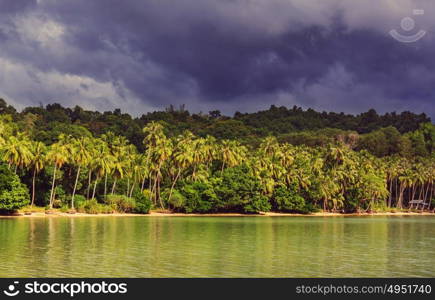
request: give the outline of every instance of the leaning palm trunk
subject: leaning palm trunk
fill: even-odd
[[[423,196],[424,186],[423,184],[420,188],[419,198],[417,199],[421,200]]]
[[[132,187],[130,191],[129,197],[131,198],[133,194],[135,186],[135,182],[133,182],[132,185]]]
[[[328,200],[325,198],[324,197],[323,206],[323,210],[326,211],[327,211],[327,204]]]
[[[146,176],[144,175],[141,186],[141,193],[143,193],[145,184]]]
[[[52,187],[51,191],[50,198],[49,208],[52,209],[53,207],[54,190],[55,185],[56,173],[56,163],[54,166],[53,178],[52,183]]]
[[[428,182],[427,186],[424,196],[424,202],[426,203],[429,191],[430,185]],[[430,201],[432,199],[429,199],[429,203]]]
[[[161,205],[161,208],[164,209],[164,204],[163,206],[162,200],[160,196],[160,183],[162,178],[161,167],[162,169],[161,162],[160,162],[158,166],[157,177],[157,181],[156,196],[156,200],[158,199]]]
[[[36,173],[36,168],[35,168],[33,173],[32,184],[32,199],[31,206],[33,207],[35,199],[35,189]]]
[[[400,184],[399,193],[399,197],[397,203],[397,207],[401,209],[402,207],[403,209],[403,199],[404,195],[405,187],[403,183]]]
[[[412,188],[411,191],[412,191],[409,201],[410,199],[410,201],[415,199],[415,196],[416,188],[415,184],[412,184]]]
[[[56,191],[57,185],[55,184],[53,196],[53,207],[54,205],[54,201],[56,198]]]
[[[111,194],[113,195],[115,191],[117,180],[117,179],[115,176],[114,182],[112,186]]]
[[[165,209],[163,202],[160,196],[160,178],[159,178],[157,186],[157,193],[160,204],[162,209]]]
[[[172,184],[169,195],[168,200],[169,201],[171,200],[172,194],[176,183],[181,173],[181,169],[180,168]]]
[[[157,205],[157,175],[156,175],[153,186],[151,192],[151,197],[152,195],[154,205]]]
[[[107,185],[108,175],[106,172],[105,176],[104,189],[104,196],[106,200],[107,198]]]
[[[76,177],[74,186],[71,200],[71,208],[74,209],[74,199],[78,183],[78,181],[80,173],[81,166],[79,164]]]
[[[152,185],[152,181],[153,183],[152,177],[152,173],[150,173],[148,187],[148,189],[150,193],[150,200],[152,200],[152,190],[153,192]]]
[[[391,207],[392,201],[393,185],[393,180],[390,180],[389,192],[388,205],[386,206]]]
[[[89,201],[89,197],[91,184],[92,171],[90,170],[89,170],[88,179],[88,183],[87,194],[87,198]]]
[[[98,176],[95,181],[93,189],[92,198],[91,197],[92,201],[95,197],[96,189],[98,180]]]

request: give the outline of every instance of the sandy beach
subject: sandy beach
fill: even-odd
[[[68,217],[74,218],[77,217],[336,217],[359,216],[363,217],[366,216],[435,216],[435,213],[431,212],[393,212],[371,213],[344,213],[320,212],[309,214],[283,213],[273,212],[269,212],[258,214],[225,213],[203,214],[173,213],[152,211],[148,214],[117,213],[107,214],[97,214],[75,213],[75,214],[59,212],[55,212],[48,214],[41,212],[35,212],[29,215],[22,213],[18,213],[13,215],[1,216],[0,214],[0,218],[45,218]]]

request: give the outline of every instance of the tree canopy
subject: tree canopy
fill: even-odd
[[[233,118],[223,116],[218,110],[206,114],[191,114],[182,107],[151,113],[135,118],[118,110],[103,113],[86,111],[79,107],[65,108],[57,104],[27,108],[20,112],[0,100],[0,148],[1,166],[8,175],[7,183],[20,191],[15,193],[22,206],[30,200],[25,191],[31,190],[31,205],[80,209],[91,212],[107,212],[112,210],[146,212],[151,208],[167,209],[184,212],[232,212],[255,213],[271,210],[307,213],[321,209],[327,211],[354,211],[403,208],[411,204],[413,199],[421,199],[426,207],[433,207],[433,182],[435,167],[435,127],[426,116],[409,113],[378,115],[374,110],[355,116],[306,110],[299,108],[272,107],[267,111],[250,114],[236,113]],[[0,204],[15,209],[4,197]]]

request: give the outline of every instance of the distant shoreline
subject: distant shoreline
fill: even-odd
[[[254,214],[230,213],[210,213],[206,214],[188,213],[175,213],[153,212],[146,214],[121,213],[103,214],[97,214],[77,213],[73,214],[58,212],[47,214],[40,212],[36,212],[29,215],[21,214],[9,215],[0,215],[0,218],[47,218],[68,217],[72,218],[81,217],[339,217],[358,216],[362,217],[373,216],[435,216],[435,212],[393,212],[371,213],[341,213],[323,212],[308,214],[286,213],[266,212],[268,213]]]

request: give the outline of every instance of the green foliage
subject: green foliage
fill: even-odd
[[[212,212],[218,210],[216,205],[218,198],[214,191],[213,186],[208,182],[193,182],[195,183],[185,184],[180,192],[185,199],[184,211],[187,213],[203,213]]]
[[[358,134],[353,131],[345,131],[340,129],[330,128],[318,129],[320,130],[309,131],[293,132],[288,134],[284,134],[279,136],[279,141],[289,143],[293,145],[303,145],[311,147],[325,147],[331,144],[339,142],[343,142],[353,148],[358,144]]]
[[[271,205],[269,202],[267,197],[263,195],[259,194],[256,194],[252,196],[252,198],[247,203],[243,205],[243,212],[246,213],[252,213],[254,214],[262,212],[266,212],[270,211],[271,207]]]
[[[224,139],[238,139],[240,140],[245,139],[252,134],[252,129],[244,125],[243,122],[236,120],[217,120],[211,125],[205,129],[200,132],[200,134],[205,135],[212,135],[217,138]]]
[[[265,196],[262,195],[262,189],[259,180],[252,174],[252,170],[246,165],[243,165],[225,169],[222,174],[218,175],[217,180],[213,181],[214,189],[217,196],[217,208],[224,211],[240,211],[248,213],[257,213],[261,211],[265,212],[270,210],[270,204]]]
[[[163,199],[165,199],[166,203],[168,203],[170,207],[176,211],[178,211],[182,210],[186,203],[186,199],[182,193],[175,189],[172,190],[172,195],[170,189],[166,189],[162,194]]]
[[[324,112],[317,112],[312,109],[304,110],[299,107],[287,108],[283,106],[279,107],[273,105],[267,110],[254,113],[235,113],[235,119],[242,121],[244,124],[256,128],[262,129],[267,132],[275,134],[278,133],[283,134],[301,130],[312,130],[324,128],[334,128],[346,130],[356,131],[361,134],[367,133],[383,127],[393,126],[401,133],[417,130],[422,123],[429,122],[430,119],[424,114],[417,115],[409,112],[404,112],[399,115],[394,113],[388,113],[384,115],[378,115],[376,111],[372,109],[366,112],[356,116],[332,112],[328,113]]]
[[[62,121],[58,121],[54,122],[50,122],[35,134],[35,140],[43,142],[50,145],[57,141],[60,134],[70,135],[70,136],[78,138],[81,137],[91,137],[92,135],[88,129],[82,126],[76,125],[74,124],[62,123]]]
[[[369,209],[375,212],[389,212],[390,210],[390,209],[386,204],[385,202],[381,202],[377,201],[379,202],[374,202]]]
[[[403,148],[405,143],[402,138],[399,131],[395,128],[390,126],[390,127],[380,129],[364,135],[362,135],[358,144],[358,149],[365,149],[374,155],[381,157],[395,154],[400,153],[405,150]]]
[[[130,213],[134,212],[136,205],[135,199],[127,197],[128,196],[122,195],[107,195],[105,202],[110,206],[114,208],[117,212],[126,213]]]
[[[140,214],[148,214],[151,208],[152,203],[149,196],[146,192],[142,193],[139,192],[134,195],[135,202],[135,206],[133,210],[133,212]]]
[[[58,209],[62,212],[65,213],[69,211],[69,207],[67,205],[63,205]]]
[[[22,186],[20,180],[32,191],[32,204],[64,209],[71,205],[71,195],[75,194],[75,208],[95,213],[116,211],[148,213],[151,207],[183,212],[231,212],[256,213],[272,209],[276,211],[309,212],[318,209],[337,211],[370,211],[383,205],[405,209],[412,198],[421,197],[428,201],[433,195],[435,127],[424,114],[418,115],[408,112],[379,115],[374,109],[356,116],[291,108],[271,106],[269,110],[251,114],[236,113],[233,118],[224,116],[218,111],[212,111],[208,114],[190,114],[183,106],[178,109],[171,106],[164,111],[149,113],[136,119],[118,110],[103,113],[86,111],[79,107],[65,108],[58,104],[27,108],[20,113],[0,100],[0,157],[20,179],[7,179],[3,182],[16,182],[18,191]],[[86,200],[82,195],[103,201],[107,199],[106,204]],[[0,192],[6,193],[11,187],[6,185]]]
[[[304,199],[297,191],[293,184],[290,188],[282,187],[282,186],[275,189],[273,198],[275,207],[278,211],[293,212],[303,213],[307,212],[306,204]]]
[[[56,208],[60,208],[62,205],[70,203],[70,201],[67,201],[70,199],[66,194],[62,186],[56,186],[54,190],[54,194],[53,207]],[[51,194],[51,189],[44,194],[44,203],[48,204],[50,200],[49,201]]]
[[[54,203],[54,207],[61,207],[63,204],[67,205],[67,196],[64,189],[60,186],[56,186],[55,191],[55,195],[54,193],[55,198]]]
[[[0,212],[7,212],[5,213],[13,212],[29,204],[30,203],[29,199],[30,199],[29,193],[27,187],[21,183],[19,177],[11,172],[8,167],[1,163],[0,168]]]
[[[76,207],[77,206],[86,201],[87,201],[85,196],[78,194],[77,193],[74,197],[74,202]],[[68,203],[71,203],[71,196],[68,196]]]
[[[413,156],[419,156],[423,157],[428,156],[428,149],[426,148],[426,144],[425,137],[422,131],[418,130],[419,131],[411,132],[408,133],[404,136],[408,137],[411,143],[411,147],[413,152]]]
[[[98,203],[96,199],[92,199],[84,202],[81,202],[77,207],[77,211],[83,213],[93,214],[106,213],[111,213],[112,211],[111,207],[109,206]]]
[[[426,148],[428,153],[434,153],[435,149],[435,125],[431,123],[424,123],[420,125],[420,129],[419,129],[422,133],[424,137],[425,145],[426,143]]]
[[[417,130],[423,124],[430,124],[430,119],[424,114],[417,114],[406,112],[400,114],[392,113],[379,115],[374,109],[356,116],[339,113],[316,112],[312,109],[305,110],[296,106],[291,108],[271,106],[268,110],[252,113],[236,113],[233,118],[223,116],[215,110],[209,114],[190,114],[183,106],[178,109],[171,106],[164,111],[151,112],[143,115],[139,118],[135,119],[117,109],[112,112],[102,112],[87,111],[80,107],[70,108],[65,108],[58,104],[51,104],[44,107],[27,107],[19,114],[3,100],[0,113],[13,115],[15,119],[24,120],[31,113],[32,124],[37,140],[50,144],[56,141],[60,133],[69,134],[75,137],[93,135],[98,136],[109,131],[124,136],[140,150],[144,150],[142,142],[144,137],[141,129],[148,123],[154,121],[165,121],[168,136],[176,136],[185,130],[189,130],[200,136],[210,135],[220,139],[237,139],[254,144],[260,139],[271,134],[278,136],[292,134],[296,132],[308,132],[302,139],[308,143],[318,144],[327,142],[321,136],[309,132],[326,128],[330,128],[348,131],[353,131],[363,134],[385,127],[391,126],[397,129],[401,134]],[[296,143],[302,142],[296,136]],[[314,136],[314,140],[310,137]]]

